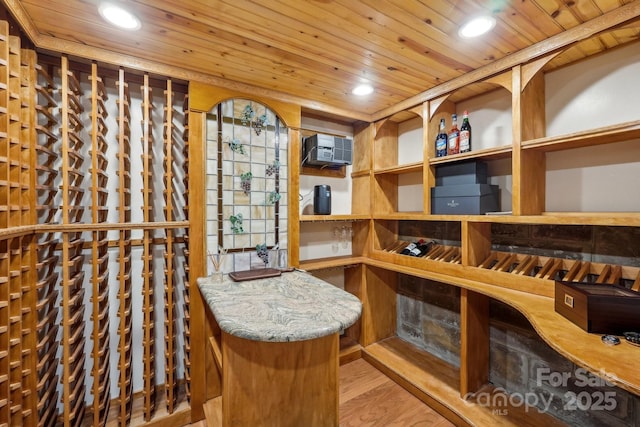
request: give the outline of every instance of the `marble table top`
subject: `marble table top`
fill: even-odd
[[[241,338],[258,341],[277,342],[299,341],[317,338],[339,332],[355,323],[361,314],[362,305],[357,297],[308,273],[298,270],[291,272],[284,272],[281,276],[240,282],[235,282],[226,275],[221,283],[211,278],[198,278],[198,284],[204,299],[212,311],[221,329],[227,333]]]

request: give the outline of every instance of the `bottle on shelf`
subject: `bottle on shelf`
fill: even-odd
[[[452,126],[450,131],[448,135],[448,154],[450,155],[459,153],[459,147],[460,133],[457,124],[457,115],[452,113]]]
[[[461,153],[463,153],[471,151],[471,139],[472,141],[471,132],[471,128],[468,116],[468,112],[465,110],[463,114],[463,120],[462,124],[460,128],[459,151]]]
[[[423,239],[419,239],[418,241],[412,242],[404,248],[401,252],[401,254],[416,257],[422,257],[428,253],[436,242],[432,240],[427,242]]]
[[[419,244],[423,241],[422,239],[418,240],[419,241],[409,243],[400,253],[403,255],[412,255],[414,251],[417,251],[417,248]]]
[[[419,251],[419,255],[416,256],[421,257],[422,257],[426,255],[433,247],[433,246],[437,244],[437,242],[433,240],[427,242],[427,241],[422,240],[422,242],[417,248]]]
[[[448,136],[445,129],[445,120],[443,117],[440,121],[439,130],[435,143],[435,147],[436,157],[442,157],[447,155],[448,147]]]

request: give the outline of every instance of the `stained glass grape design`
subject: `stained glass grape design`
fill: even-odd
[[[256,247],[257,256],[263,261],[265,265],[268,264],[269,260],[269,256],[268,251],[266,244],[258,244]]]

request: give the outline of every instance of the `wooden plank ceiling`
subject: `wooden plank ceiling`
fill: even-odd
[[[269,95],[300,103],[303,107],[360,118],[373,117],[407,99],[476,69],[633,2],[629,0],[359,0],[129,0],[122,3],[142,20],[142,29],[136,32],[118,31],[103,21],[98,13],[97,0],[2,0],[38,47],[139,68],[151,68],[175,76],[225,84],[240,90]],[[638,39],[640,29],[636,22],[585,40],[554,60],[553,67]],[[459,39],[457,32],[460,23],[480,12],[490,12],[497,20],[497,26],[490,34],[473,41]],[[350,91],[362,78],[370,81],[375,88],[374,94],[364,98],[356,98]]]

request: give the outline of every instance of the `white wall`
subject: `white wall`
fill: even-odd
[[[545,78],[546,90],[546,114],[547,136],[555,136],[640,119],[640,42],[609,52],[547,74]],[[640,176],[640,140],[548,153],[546,180],[547,184],[546,211],[595,211],[640,211],[640,186],[636,184]]]
[[[456,106],[456,112],[458,116],[458,126],[462,126],[462,116],[465,109],[469,114],[469,121],[472,128],[472,150],[476,150],[506,146],[510,146],[512,142],[512,104],[511,93],[505,89],[501,88],[494,91],[460,102]],[[450,121],[446,125],[450,128]]]
[[[398,163],[399,165],[415,163],[423,160],[423,136],[424,132],[422,127],[423,122],[421,117],[415,117],[415,118],[402,122],[398,126]]]
[[[398,163],[399,165],[419,162],[423,160],[423,141],[424,135],[422,117],[417,117],[400,123],[398,127]],[[411,173],[398,176],[398,212],[422,212],[424,207],[423,196],[423,181],[422,173]]]
[[[300,223],[300,259],[304,260],[345,255],[352,255],[352,250],[350,237],[347,244],[337,236],[336,229],[350,228],[350,222],[336,222],[326,222]],[[351,214],[352,189],[350,176],[353,167],[349,164],[346,168],[346,178],[339,178],[310,175],[300,175],[299,209],[301,214],[313,214],[313,193],[315,185],[325,184],[331,186],[331,214]],[[302,128],[306,130],[314,130],[320,133],[327,133],[353,138],[353,130],[351,126],[320,120],[302,116]]]
[[[551,136],[640,119],[640,42],[546,74],[546,134]],[[640,141],[628,141],[609,145],[548,153],[546,180],[547,184],[546,211],[640,211],[640,186],[636,183],[640,175]],[[473,132],[473,150],[512,145],[511,93],[504,89],[498,90],[460,102],[455,107],[460,118],[464,110],[468,110]],[[312,214],[313,184],[328,184],[332,186],[332,214],[349,213],[351,204],[350,179],[301,176],[301,211]],[[301,240],[301,259],[307,259],[342,254],[341,250],[336,251],[332,241],[331,225],[303,224]],[[399,124],[398,164],[413,163],[422,159],[422,122],[419,117]],[[422,175],[416,174],[402,174],[399,178],[399,212],[422,211],[423,201]],[[511,159],[488,161],[490,184],[499,184],[501,191],[501,211],[511,210],[512,190]],[[304,124],[322,130],[348,135],[347,129],[322,128],[322,124],[313,122]],[[303,237],[309,231],[309,237]]]
[[[510,92],[502,87],[488,93],[459,102],[456,106],[457,117],[462,118],[464,110],[468,111],[470,124],[472,128],[472,150],[477,150],[508,146],[512,145],[512,97]],[[510,211],[512,206],[512,174],[511,159],[508,158],[487,162],[490,184],[499,185],[500,189],[500,211]],[[462,124],[461,118],[458,125]]]
[[[556,136],[640,119],[640,42],[551,72],[545,76],[546,93],[546,136]],[[610,211],[640,211],[640,185],[635,185],[640,176],[640,144],[638,140],[593,147],[547,153],[546,194],[546,211],[578,211],[587,212]],[[468,110],[473,133],[473,150],[511,145],[512,133],[511,94],[504,88],[460,102],[455,107],[460,118],[464,110]],[[499,184],[501,191],[501,210],[511,210],[512,192],[512,180],[511,159],[488,161],[490,184]],[[400,177],[399,199],[399,211],[421,210],[422,188],[415,174],[407,174]],[[409,130],[403,135],[403,143],[399,145],[399,164],[415,161],[419,134],[412,126],[419,122],[408,121],[404,127]]]
[[[321,176],[305,175],[300,175],[300,204],[299,208],[301,214],[313,214],[313,191],[315,185],[325,184],[331,186],[332,205],[331,214],[351,214],[351,196],[352,192],[350,175],[353,167],[349,164],[346,168],[346,178],[337,178]],[[316,119],[303,116],[301,127],[306,130],[314,130],[320,133],[326,133],[338,135],[349,138],[353,137],[353,127],[340,124]],[[357,156],[356,152],[353,157]]]

